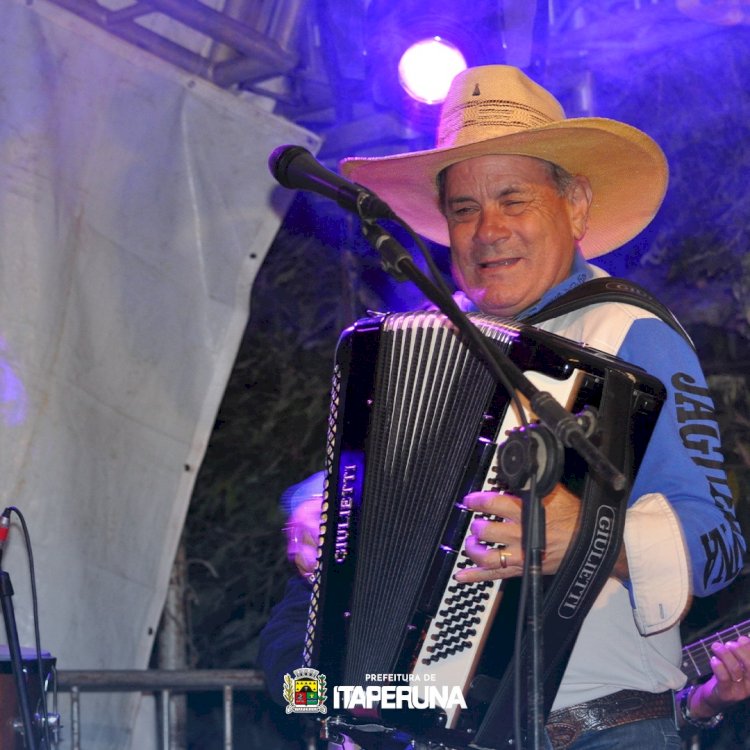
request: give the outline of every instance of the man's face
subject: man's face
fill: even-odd
[[[532,157],[495,155],[474,158],[450,166],[446,173],[444,206],[451,240],[452,270],[456,283],[483,312],[509,318],[536,302],[546,291],[567,277],[573,260],[576,241],[583,237],[591,192],[586,178],[577,178],[568,196],[560,195],[546,163]]]

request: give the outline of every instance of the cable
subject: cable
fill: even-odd
[[[422,238],[404,221],[397,217],[394,222],[402,227],[412,239],[424,258],[431,275],[434,282],[442,291],[446,296],[453,296],[431,253]]]
[[[0,517],[10,519],[11,513],[15,513],[21,525],[26,546],[29,570],[32,604],[36,658],[40,690],[41,719],[44,730],[44,738],[46,747],[51,748],[49,720],[47,709],[45,680],[44,679],[44,670],[42,658],[39,621],[38,602],[33,554],[28,528],[22,512],[16,506],[8,506]],[[0,532],[0,555],[2,551],[2,532]],[[5,536],[7,537],[7,530]]]

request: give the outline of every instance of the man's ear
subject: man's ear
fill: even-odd
[[[587,227],[588,216],[593,194],[588,178],[582,175],[576,175],[574,184],[570,189],[569,195],[571,227],[576,241],[580,241],[584,237]]]

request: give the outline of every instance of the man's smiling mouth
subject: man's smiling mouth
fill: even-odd
[[[514,257],[514,258],[501,259],[483,262],[479,262],[478,265],[481,269],[487,269],[507,267],[514,265],[519,259]]]

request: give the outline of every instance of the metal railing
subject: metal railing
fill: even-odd
[[[173,694],[203,691],[221,691],[223,696],[223,750],[233,750],[233,708],[235,691],[258,691],[264,688],[265,683],[261,671],[248,669],[240,670],[59,670],[56,677],[57,691],[70,693],[70,708],[71,712],[70,737],[72,750],[81,750],[81,714],[80,697],[82,692],[129,692],[152,693],[159,696],[161,736],[161,749],[168,750],[171,746],[171,699]]]

